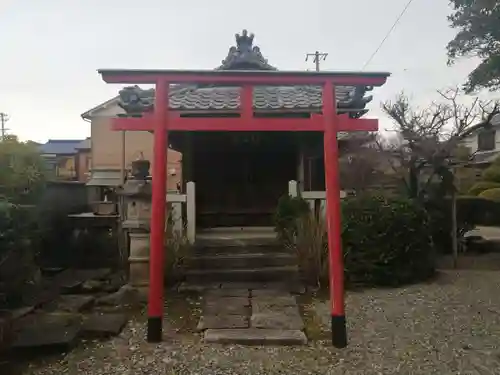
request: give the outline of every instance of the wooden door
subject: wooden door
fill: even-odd
[[[281,138],[269,133],[211,133],[195,142],[194,151],[194,179],[196,183],[196,202],[198,221],[201,226],[237,226],[272,225],[272,217],[279,197],[287,191],[288,181],[295,178],[296,172],[296,156],[294,147],[279,145]]]

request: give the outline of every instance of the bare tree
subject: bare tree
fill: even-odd
[[[499,113],[500,107],[499,102],[489,101],[484,102],[477,98],[469,105],[460,104],[461,91],[457,88],[437,91],[444,100],[440,103],[435,102],[423,109],[414,109],[404,93],[399,94],[394,101],[388,101],[382,104],[383,111],[392,119],[395,126],[395,131],[402,140],[399,144],[384,145],[378,141],[378,147],[391,157],[393,167],[403,174],[403,181],[407,189],[409,197],[415,198],[427,193],[430,185],[435,178],[439,179],[441,186],[449,190],[453,185],[453,179],[449,172],[461,140],[474,129],[480,126],[488,126],[495,115]]]
[[[340,167],[340,179],[343,190],[361,192],[373,186],[378,182],[380,166],[385,160],[381,158],[380,152],[376,146],[377,136],[376,132],[375,133],[362,134],[350,138],[348,143],[342,148],[342,156],[339,161]]]

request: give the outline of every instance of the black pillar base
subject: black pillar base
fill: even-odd
[[[336,316],[332,315],[331,320],[332,341],[332,345],[337,348],[345,348],[347,345],[347,338],[346,319],[344,315],[340,316]]]
[[[147,329],[147,341],[151,343],[158,343],[162,341],[162,317],[150,317],[148,318]]]

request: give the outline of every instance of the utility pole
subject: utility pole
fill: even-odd
[[[5,140],[6,132],[8,130],[10,130],[5,127],[5,125],[9,119],[9,116],[5,113],[0,112],[0,118],[1,130],[1,134],[2,140]]]
[[[316,53],[308,53],[307,52],[305,61],[308,61],[310,57],[311,58],[315,64],[316,70],[318,73],[320,70],[320,60],[325,61],[328,56],[328,53],[321,53],[318,51],[314,52]]]

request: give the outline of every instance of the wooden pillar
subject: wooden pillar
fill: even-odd
[[[194,149],[193,145],[194,139],[194,134],[191,132],[186,132],[184,135],[182,155],[182,191],[184,194],[187,190],[187,184],[189,181],[193,181],[194,154],[193,153]]]
[[[305,154],[303,142],[299,139],[298,151],[297,176],[298,187],[300,191],[305,191],[305,190],[307,186],[306,182],[305,169]]]
[[[195,192],[195,184],[193,181],[189,181],[186,186],[186,213],[187,233],[187,237],[190,243],[194,245],[196,234],[196,223]]]

